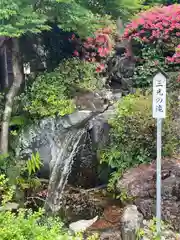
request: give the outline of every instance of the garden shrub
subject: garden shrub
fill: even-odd
[[[147,48],[142,48],[140,57],[141,59],[141,61],[137,62],[136,65],[132,79],[134,86],[140,88],[147,88],[152,86],[152,81],[153,77],[152,76],[156,74],[159,68],[164,71],[166,71],[167,67],[165,64],[164,59],[157,51],[155,48],[145,47]]]
[[[134,85],[137,87],[148,87],[152,84],[152,80],[150,78],[159,68],[164,71],[169,72],[174,72],[179,71],[180,57],[179,53],[179,49],[180,23],[180,4],[173,4],[175,5],[154,7],[142,12],[127,25],[122,38],[127,39],[132,42],[137,42],[140,49],[138,53],[135,71],[133,78]],[[134,47],[134,52],[136,52],[136,47]]]
[[[73,36],[71,40],[75,43],[76,47],[76,50],[74,51],[74,55],[86,61],[91,62],[96,62],[97,64],[96,72],[104,72],[107,67],[107,59],[111,54],[113,52],[115,32],[114,25],[112,25],[107,28],[101,29],[94,33],[94,36],[86,38],[86,39],[82,41]]]
[[[14,186],[11,186],[9,183],[9,181],[4,174],[0,174],[0,200],[1,204],[5,204],[11,200],[12,200],[12,198],[14,194]]]
[[[175,47],[178,45],[180,33],[180,5],[178,4],[174,4],[174,5],[159,7],[154,7],[146,11],[142,12],[129,24],[127,26],[124,33],[124,38],[132,39],[136,39],[141,41],[146,44],[151,44],[155,45],[159,43],[160,41],[167,46],[168,46],[168,50],[173,50],[174,52]],[[164,51],[166,50],[165,48]]]
[[[77,89],[86,89],[92,91],[96,89],[101,86],[101,82],[98,77],[98,75],[95,71],[96,67],[95,64],[80,60],[76,58],[73,58],[68,60],[64,60],[59,66],[59,67],[52,72],[39,75],[34,81],[31,86],[27,89],[26,93],[22,96],[22,100],[21,100],[24,105],[24,109],[30,113],[34,118],[40,118],[50,116],[60,115],[61,116],[72,113],[76,109],[72,99],[75,94]]]
[[[15,202],[17,201],[24,206],[28,204],[35,205],[30,202],[35,203],[36,196],[43,186],[40,181],[37,177],[37,173],[40,168],[41,164],[42,164],[41,161],[39,153],[35,153],[37,154],[32,154],[31,158],[26,160],[26,161],[15,158],[12,154],[6,155],[0,155],[0,205],[3,205],[11,201]]]
[[[156,154],[156,125],[155,121],[152,117],[152,99],[151,95],[137,93],[133,95],[129,95],[125,97],[117,104],[115,116],[110,120],[111,129],[110,142],[108,148],[101,152],[101,162],[107,162],[112,168],[116,168],[118,171],[118,177],[122,172],[131,167],[139,164],[148,162],[155,158]],[[168,102],[167,116],[164,123],[163,130],[163,156],[172,155],[176,151],[178,144],[178,140],[176,131],[173,127],[173,111],[171,105],[171,99]]]
[[[33,212],[29,210],[20,210],[17,214],[9,212],[0,212],[0,239],[3,240],[39,240],[79,240],[83,239],[82,235],[76,236],[70,236],[63,228],[63,224],[59,219],[47,218],[43,217],[43,212],[44,211],[40,210],[37,212]],[[88,239],[99,239],[98,238],[94,236],[94,238],[92,236]]]

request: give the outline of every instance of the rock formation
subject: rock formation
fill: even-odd
[[[143,164],[135,168],[129,169],[117,183],[117,188],[119,192],[126,191],[128,196],[132,198],[134,203],[138,208],[138,209],[143,215],[147,219],[152,219],[155,215],[156,191],[156,163],[154,162],[150,164]],[[162,161],[162,218],[173,226],[175,230],[180,230],[180,159],[170,158],[164,158]]]

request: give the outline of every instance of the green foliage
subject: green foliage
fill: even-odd
[[[25,116],[21,115],[22,116],[14,116],[12,117],[10,122],[10,126],[23,126],[25,124],[26,120]]]
[[[27,90],[24,96],[22,96],[22,104],[25,104],[25,110],[29,112],[33,117],[39,117],[39,118],[58,115],[63,116],[71,113],[75,110],[75,106],[72,99],[75,93],[76,89],[83,88],[83,89],[94,90],[99,87],[100,83],[99,76],[95,72],[96,67],[94,64],[74,58],[73,59],[65,60],[59,65],[59,67],[52,72],[43,74],[38,76],[32,84]]]
[[[80,1],[71,1],[71,3],[59,3],[53,11],[57,17],[57,21],[59,24],[60,28],[64,29],[66,31],[72,31],[72,30],[78,33],[81,37],[86,36],[93,33],[98,29],[109,25],[110,21],[110,17],[105,15],[102,17],[101,15],[93,13],[91,10]]]
[[[6,185],[6,193],[1,196],[5,195],[6,202],[13,200],[14,201],[19,201],[21,200],[23,204],[26,200],[24,197],[24,193],[27,191],[29,194],[36,191],[37,190],[41,187],[41,183],[37,177],[36,178],[36,173],[40,168],[42,164],[40,158],[39,153],[37,153],[32,155],[31,159],[21,161],[21,160],[17,159],[12,156],[1,156],[0,161],[0,170],[3,177],[5,177]],[[1,202],[3,202],[4,196]]]
[[[42,165],[39,153],[37,151],[36,154],[32,154],[32,155],[31,159],[28,159],[27,164],[27,169],[30,177],[32,174],[32,173],[36,173],[36,171],[40,169],[41,165]]]
[[[1,174],[0,177],[0,194],[1,198],[0,196],[1,204],[3,205],[10,201],[10,199],[11,201],[14,194],[14,189],[13,184],[11,187],[9,184],[9,179],[5,177],[7,176],[3,175],[5,174]]]
[[[133,201],[133,197],[129,196],[126,190],[124,189],[122,189],[120,194],[116,196],[116,199],[120,199],[121,203],[127,205],[127,203],[132,203]]]
[[[0,35],[10,37],[19,37],[27,33],[39,33],[44,30],[49,30],[50,28],[46,22],[55,22],[59,24],[60,28],[66,31],[75,31],[82,36],[86,36],[93,33],[98,29],[109,25],[110,21],[110,17],[93,12],[91,8],[84,1],[76,0],[67,0],[69,1],[61,0],[44,0],[40,1],[28,0],[19,0],[15,1],[11,0],[2,0],[0,4]]]
[[[136,235],[136,239],[139,240],[146,238],[154,240],[160,240],[164,238],[165,239],[170,239],[170,238],[174,239],[178,239],[178,235],[175,233],[177,232],[172,231],[172,227],[166,223],[162,221],[161,222],[161,234],[157,234],[157,230],[156,225],[157,221],[156,218],[154,218],[150,220],[145,222],[145,226],[143,228],[137,229]],[[176,238],[176,234],[177,236],[177,238]]]
[[[134,73],[133,78],[132,78],[134,86],[138,88],[147,88],[152,86],[152,77],[159,69],[164,70],[168,69],[167,68],[167,65],[166,67],[164,59],[161,55],[155,48],[151,48],[146,46],[147,47],[143,47],[140,53],[139,58],[141,58],[141,61],[136,63],[136,65]]]
[[[117,17],[121,17],[126,20],[135,12],[141,7],[140,0],[113,0],[109,1],[99,0],[73,0],[67,1],[63,0],[59,1],[59,0],[55,3],[56,0],[51,0],[50,3],[51,7],[49,12],[45,4],[45,8],[48,13],[50,19],[54,18],[55,15],[59,26],[65,30],[70,31],[72,30],[76,32],[81,36],[86,36],[95,32],[97,29],[106,27],[111,25],[111,16],[113,19],[117,19]],[[49,5],[49,1],[48,2]]]
[[[114,190],[116,186],[117,181],[118,181],[120,176],[121,176],[122,173],[121,170],[117,169],[119,170],[115,171],[112,173],[111,174],[107,188],[108,191],[110,192],[114,192]],[[101,159],[103,163],[105,161],[107,162],[105,154],[106,156],[106,154],[107,153],[103,154]],[[113,198],[116,198],[116,196],[114,193]]]
[[[17,1],[9,0],[1,0],[0,5],[0,34],[1,36],[14,37],[18,37],[28,32],[34,33],[38,33],[49,28],[45,23],[47,19],[46,16],[36,9],[35,4],[35,2],[28,0],[15,0]]]
[[[126,20],[132,16],[132,13],[136,12],[141,6],[141,1],[139,0],[111,0],[107,1],[101,0],[91,0],[83,1],[85,0],[80,0],[79,2],[88,8],[90,8],[93,12],[101,14],[101,15],[108,14],[112,16],[112,18],[117,19],[117,17],[121,17],[121,18]]]
[[[129,95],[125,97],[117,104],[115,116],[109,121],[112,127],[109,146],[101,152],[101,158],[102,162],[108,163],[112,168],[115,168],[119,170],[118,177],[127,169],[133,166],[135,166],[141,163],[148,162],[155,158],[156,152],[156,130],[155,121],[152,117],[152,99],[151,95],[144,95],[137,93],[133,95]],[[167,116],[164,123],[163,132],[163,156],[175,154],[179,142],[176,133],[176,129],[173,125],[173,106],[172,102],[168,99]],[[174,110],[176,107],[174,102],[174,104]],[[115,180],[114,178],[112,182]]]
[[[115,199],[119,199],[121,202],[121,204],[125,204],[126,205],[127,203],[131,203],[133,199],[133,198],[129,196],[127,191],[126,189],[122,189],[120,194],[117,194],[115,190],[116,188],[116,184],[119,179],[120,175],[121,177],[122,171],[123,170],[117,169],[119,170],[115,171],[112,173],[110,178],[109,181],[107,188],[108,192],[110,192],[111,193],[113,198]]]
[[[82,234],[78,234],[74,236],[68,234],[63,227],[63,223],[57,217],[56,219],[50,218],[46,218],[43,216],[44,212],[43,210],[39,210],[38,212],[34,212],[34,213],[30,210],[25,210],[21,209],[17,214],[12,213],[8,211],[9,212],[0,212],[0,239],[3,240],[11,239],[16,240],[72,240],[80,240],[84,239]],[[93,235],[89,237],[88,236],[87,240],[97,240],[98,238],[97,236]]]

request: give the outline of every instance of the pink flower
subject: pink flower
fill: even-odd
[[[79,56],[79,53],[76,49],[73,54],[75,55],[73,56]]]
[[[96,68],[96,72],[98,72],[98,73],[103,71],[105,69],[105,65],[101,63],[102,64],[98,64],[100,65]]]
[[[173,58],[168,56],[169,57],[166,57],[167,62],[171,62],[171,63],[175,60]]]
[[[174,3],[174,5],[159,7],[154,7],[146,11],[140,13],[136,19],[132,20],[132,22],[126,26],[124,33],[123,38],[128,39],[139,38],[141,37],[143,42],[147,42],[147,39],[152,41],[156,43],[160,37],[162,40],[166,40],[170,38],[170,34],[173,32],[178,37],[180,36],[179,32],[180,28],[180,5],[175,5]],[[145,37],[148,36],[148,38]]]

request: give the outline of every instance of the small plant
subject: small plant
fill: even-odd
[[[14,186],[10,186],[9,183],[9,179],[7,178],[6,177],[4,174],[1,174],[0,177],[0,190],[1,200],[1,204],[3,205],[12,200],[14,194],[14,190],[15,190]]]
[[[34,155],[33,153],[31,159],[28,159],[27,164],[27,169],[30,177],[32,174],[32,173],[36,173],[37,171],[38,170],[39,170],[42,164],[39,153],[37,151]]]
[[[37,178],[36,173],[40,168],[42,164],[41,161],[39,153],[38,152],[34,154],[33,153],[31,158],[25,161],[26,160],[20,160],[8,155],[6,158],[3,157],[2,159],[7,159],[3,161],[2,160],[1,171],[3,174],[1,175],[4,179],[1,184],[4,190],[1,193],[2,198],[1,201],[2,204],[6,203],[10,201],[21,201],[21,203],[31,202],[27,199],[30,199],[34,201],[35,204],[34,198],[37,194],[38,191],[41,191],[42,186],[40,180]]]
[[[127,190],[123,189],[122,188],[120,195],[119,195],[116,197],[118,200],[119,198],[122,204],[126,204],[132,202],[133,198],[129,196]]]

